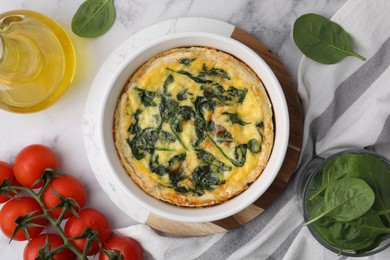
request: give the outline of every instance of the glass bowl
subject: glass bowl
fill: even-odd
[[[390,209],[390,189],[385,187],[390,185],[390,162],[382,156],[371,151],[363,149],[351,149],[336,153],[325,158],[320,156],[313,159],[304,170],[298,182],[298,196],[301,208],[303,212],[305,223],[312,219],[319,214],[313,212],[316,208],[320,208],[321,212],[325,209],[319,205],[324,202],[324,190],[320,195],[314,196],[325,181],[322,176],[325,173],[328,179],[331,174],[336,177],[335,172],[346,172],[341,178],[363,176],[361,177],[375,192],[375,201],[370,210],[379,210],[379,206],[380,197],[384,197],[388,198],[388,207],[385,209]],[[353,225],[345,222],[336,221],[329,216],[320,222],[319,220],[311,224],[307,225],[311,233],[318,242],[331,251],[340,255],[357,257],[373,255],[385,249],[390,246],[390,233],[377,235],[375,240],[370,240],[371,245],[357,250],[347,249],[341,249],[336,245],[328,241],[334,238],[338,233],[337,238],[345,245],[351,242],[351,237],[355,236],[355,239],[360,243],[369,236],[367,235],[357,235],[360,231],[356,231],[360,226]],[[390,213],[380,216],[383,224],[390,230]],[[382,182],[375,182],[381,173],[385,177]],[[342,232],[329,232],[329,230],[338,231]],[[379,173],[379,168],[384,171]],[[356,237],[363,238],[358,240]],[[381,196],[376,195],[381,193]]]

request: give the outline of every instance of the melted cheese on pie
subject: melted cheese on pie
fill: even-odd
[[[114,129],[115,144],[122,163],[135,182],[148,193],[157,198],[181,206],[206,206],[220,203],[236,195],[247,188],[249,184],[256,180],[264,168],[271,152],[273,140],[272,108],[266,92],[260,80],[246,65],[229,54],[209,48],[199,47],[172,49],[155,57],[141,67],[131,78],[119,100],[115,116]]]

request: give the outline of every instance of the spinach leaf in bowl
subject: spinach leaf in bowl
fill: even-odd
[[[315,224],[316,231],[320,234],[323,239],[331,245],[341,249],[353,250],[362,252],[367,250],[374,243],[376,243],[378,237],[385,233],[389,233],[390,229],[383,225],[383,224],[379,217],[374,210],[370,210],[359,218],[349,222],[344,222],[338,221],[330,217],[326,217],[320,222]]]
[[[331,183],[326,190],[324,195],[325,207],[324,211],[319,215],[304,224],[306,225],[310,224],[320,219],[325,216],[330,216],[337,220],[345,222],[353,220],[361,216],[369,210],[374,202],[375,198],[375,194],[365,181],[358,178],[343,178]]]
[[[390,165],[384,158],[370,152],[355,152],[346,152],[333,156],[325,161],[316,171],[310,180],[306,189],[305,205],[307,225],[311,225],[310,229],[318,239],[329,245],[330,249],[341,254],[345,252],[349,255],[360,255],[371,251],[376,253],[377,247],[384,248],[390,242],[382,242],[389,239],[390,231],[390,191],[388,187],[390,183]]]

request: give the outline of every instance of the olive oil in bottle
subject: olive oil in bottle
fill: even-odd
[[[0,108],[16,112],[32,112],[44,109],[56,101],[62,95],[72,82],[75,70],[75,55],[73,46],[68,36],[61,26],[50,18],[37,12],[22,10],[18,10],[0,14]]]

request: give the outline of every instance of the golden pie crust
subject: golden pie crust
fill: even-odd
[[[209,206],[222,203],[242,192],[259,177],[266,165],[272,150],[274,139],[273,117],[271,103],[262,82],[248,66],[230,54],[209,47],[189,47],[172,49],[159,54],[149,60],[132,75],[119,98],[114,117],[114,125],[113,129],[115,144],[121,163],[134,182],[140,186],[145,192],[158,199],[178,206],[195,207]]]

